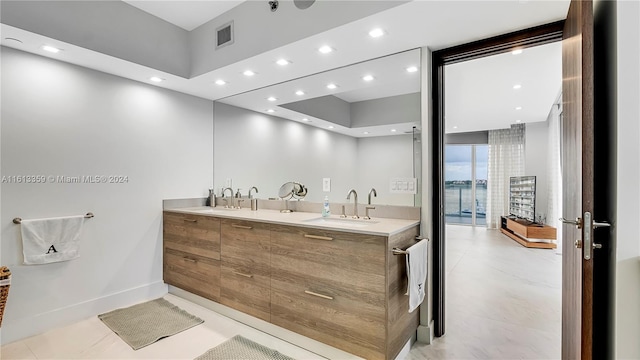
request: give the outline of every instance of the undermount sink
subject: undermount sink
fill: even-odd
[[[241,209],[235,208],[226,208],[221,206],[219,207],[211,208],[194,210],[192,211],[203,213],[214,213],[229,212],[238,211]]]
[[[304,222],[322,225],[335,226],[353,228],[362,228],[366,227],[370,225],[379,223],[379,221],[371,220],[360,219],[344,218],[331,218],[320,217],[304,220],[302,221]]]

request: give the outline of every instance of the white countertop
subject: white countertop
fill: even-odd
[[[189,214],[210,216],[224,218],[244,220],[285,225],[289,225],[320,229],[385,236],[389,236],[403,231],[419,224],[419,220],[394,219],[386,218],[373,218],[369,220],[360,219],[354,220],[349,217],[344,219],[334,215],[323,219],[320,213],[300,212],[282,213],[278,210],[261,209],[257,211],[252,211],[248,208],[237,209],[225,209],[221,207],[212,208],[210,207],[190,207],[186,208],[166,209],[164,211]]]

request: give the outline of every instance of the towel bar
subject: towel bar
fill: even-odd
[[[404,255],[408,254],[408,252],[399,248],[393,248],[392,251],[393,255]],[[425,239],[428,241],[430,240],[428,239],[418,235],[415,239],[416,241],[420,241],[424,239]]]
[[[13,219],[13,223],[16,224],[21,224],[22,220],[22,219],[17,217]],[[95,215],[91,212],[89,212],[83,216],[86,218],[93,218],[94,216]]]

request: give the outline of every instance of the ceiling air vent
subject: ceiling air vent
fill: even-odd
[[[234,40],[233,31],[233,20],[221,26],[216,29],[216,49],[229,45],[233,44]]]

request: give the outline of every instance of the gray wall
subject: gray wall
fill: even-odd
[[[318,0],[307,10],[301,10],[295,7],[292,1],[280,1],[280,8],[275,12],[271,12],[267,1],[247,1],[214,19],[193,30],[190,34],[192,67],[192,76],[197,76],[251,57],[310,36],[402,4],[407,1],[330,1]],[[234,30],[235,41],[233,45],[224,47],[215,51],[215,34],[216,28],[232,20],[234,21]]]
[[[0,5],[2,23],[85,48],[89,49],[186,78],[190,76],[189,40],[187,31],[136,8],[121,1],[2,1]]]
[[[278,105],[284,108],[298,112],[343,126],[348,128],[352,127],[351,112],[351,104],[333,95],[328,95],[306,100],[299,101],[287,104]]]
[[[400,95],[370,100],[351,103],[351,127],[355,128],[360,127],[373,126],[400,123],[407,123],[412,122],[419,124],[421,120],[420,93]]]
[[[331,203],[347,203],[346,196],[350,188],[355,188],[359,195],[359,201],[364,204],[369,188],[374,187],[379,191],[375,203],[413,206],[413,195],[389,194],[389,182],[391,177],[412,177],[412,135],[402,135],[358,139],[300,123],[220,103],[215,103],[215,116],[214,186],[218,194],[228,178],[232,179],[234,191],[239,187],[245,197],[250,186],[258,186],[257,198],[277,197],[278,190],[283,183],[289,181],[300,181],[310,189],[306,201],[321,202],[327,194]],[[322,192],[322,180],[325,176],[331,178],[331,193]]]
[[[525,175],[530,176],[536,176],[536,216],[541,215],[546,217],[548,210],[547,206],[548,202],[547,184],[548,182],[548,121],[526,124],[525,141]]]
[[[125,183],[59,183],[48,180],[45,184],[2,182],[1,187],[1,263],[12,270],[12,285],[2,326],[2,343],[8,342],[81,320],[105,311],[162,296],[167,291],[162,279],[162,200],[169,198],[204,197],[212,181],[213,165],[213,111],[212,102],[8,48],[1,47],[1,176],[41,175],[46,176],[120,175],[128,177]],[[22,265],[22,247],[19,227],[10,221],[15,217],[30,219],[83,214],[90,210],[96,217],[86,221],[81,237],[80,258],[66,262],[33,266]]]

